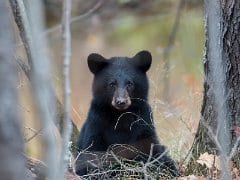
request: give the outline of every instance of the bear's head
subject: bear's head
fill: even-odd
[[[94,75],[93,88],[93,98],[98,102],[110,105],[116,109],[122,111],[128,109],[132,105],[133,107],[135,102],[147,100],[148,90],[148,82],[146,74],[151,65],[152,58],[150,53],[147,51],[141,51],[131,58],[127,57],[114,57],[107,59],[100,55],[95,53],[90,54],[88,57],[88,66],[90,70]]]

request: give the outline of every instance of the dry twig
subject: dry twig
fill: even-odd
[[[103,3],[104,0],[99,0],[93,7],[86,12],[78,16],[71,18],[70,23],[70,24],[76,22],[85,18],[89,16],[93,13],[100,8]],[[46,35],[61,29],[61,25],[59,24],[50,28],[46,31],[43,33]]]

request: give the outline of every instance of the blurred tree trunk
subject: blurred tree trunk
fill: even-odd
[[[0,178],[6,180],[13,180],[26,179],[26,173],[25,164],[23,156],[23,140],[20,128],[19,118],[18,114],[17,89],[17,71],[15,62],[14,58],[13,39],[13,35],[12,30],[10,27],[10,22],[7,5],[7,1],[0,1],[0,21],[1,25],[0,30],[0,43],[1,41],[0,50],[0,100],[1,104],[0,109]]]
[[[175,42],[176,36],[179,26],[180,22],[181,12],[183,9],[185,4],[185,0],[179,0],[175,17],[174,23],[171,31],[168,38],[168,43],[166,47],[163,52],[164,73],[164,75],[163,80],[161,78],[161,83],[159,83],[160,85],[163,81],[163,93],[162,93],[164,100],[166,103],[170,103],[171,101],[171,97],[169,93],[170,85],[170,52]]]
[[[29,37],[30,31],[29,23],[27,18],[26,11],[25,7],[19,5],[18,1],[14,0],[11,0],[10,3],[14,17],[16,24],[18,27],[20,35],[21,38],[28,58],[28,64],[27,64],[23,61],[20,59],[17,60],[19,66],[21,67],[29,81],[30,81],[31,85],[33,85],[33,83],[30,75],[32,74],[33,66],[32,68],[33,60],[32,53],[30,47]],[[54,95],[54,102],[56,102],[57,110],[57,114],[56,112],[57,117],[55,123],[60,133],[61,134],[62,134],[63,128],[63,119],[64,107],[60,100],[59,100],[57,96],[53,91]],[[72,135],[71,133],[72,149],[72,153],[75,154],[77,153],[76,145],[78,134],[79,132],[76,125],[74,124],[72,120],[71,120],[73,128]]]
[[[192,154],[195,159],[198,159],[199,155],[205,152],[208,152],[214,154],[224,151],[229,158],[235,156],[234,161],[239,166],[240,159],[237,158],[239,141],[240,117],[240,38],[240,1],[228,0],[205,0],[206,32],[206,51],[204,65],[204,72],[205,76],[204,83],[204,93],[201,114],[201,118],[192,149]],[[218,5],[219,7],[219,12],[216,11]]]

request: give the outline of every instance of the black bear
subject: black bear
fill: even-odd
[[[177,176],[178,172],[174,162],[167,154],[165,151],[165,147],[160,144],[157,137],[152,117],[151,109],[148,103],[148,91],[149,87],[146,73],[151,65],[152,59],[151,54],[147,51],[141,51],[131,58],[127,57],[114,57],[107,59],[100,55],[93,53],[88,56],[88,66],[90,70],[94,75],[92,90],[93,92],[93,97],[87,119],[84,124],[81,130],[77,144],[79,153],[79,156],[76,163],[76,173],[81,176],[87,174],[89,170],[94,169],[97,163],[96,159],[101,159],[100,154],[105,152],[112,146],[122,144],[129,145],[135,148],[137,153],[129,152],[119,154],[125,158],[146,162],[152,159],[163,170],[167,170],[173,176]],[[149,158],[139,158],[139,154],[146,154]],[[115,151],[117,154],[122,150]]]

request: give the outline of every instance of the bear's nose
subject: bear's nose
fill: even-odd
[[[127,99],[123,98],[117,98],[116,100],[116,104],[119,105],[125,105],[127,103]]]

